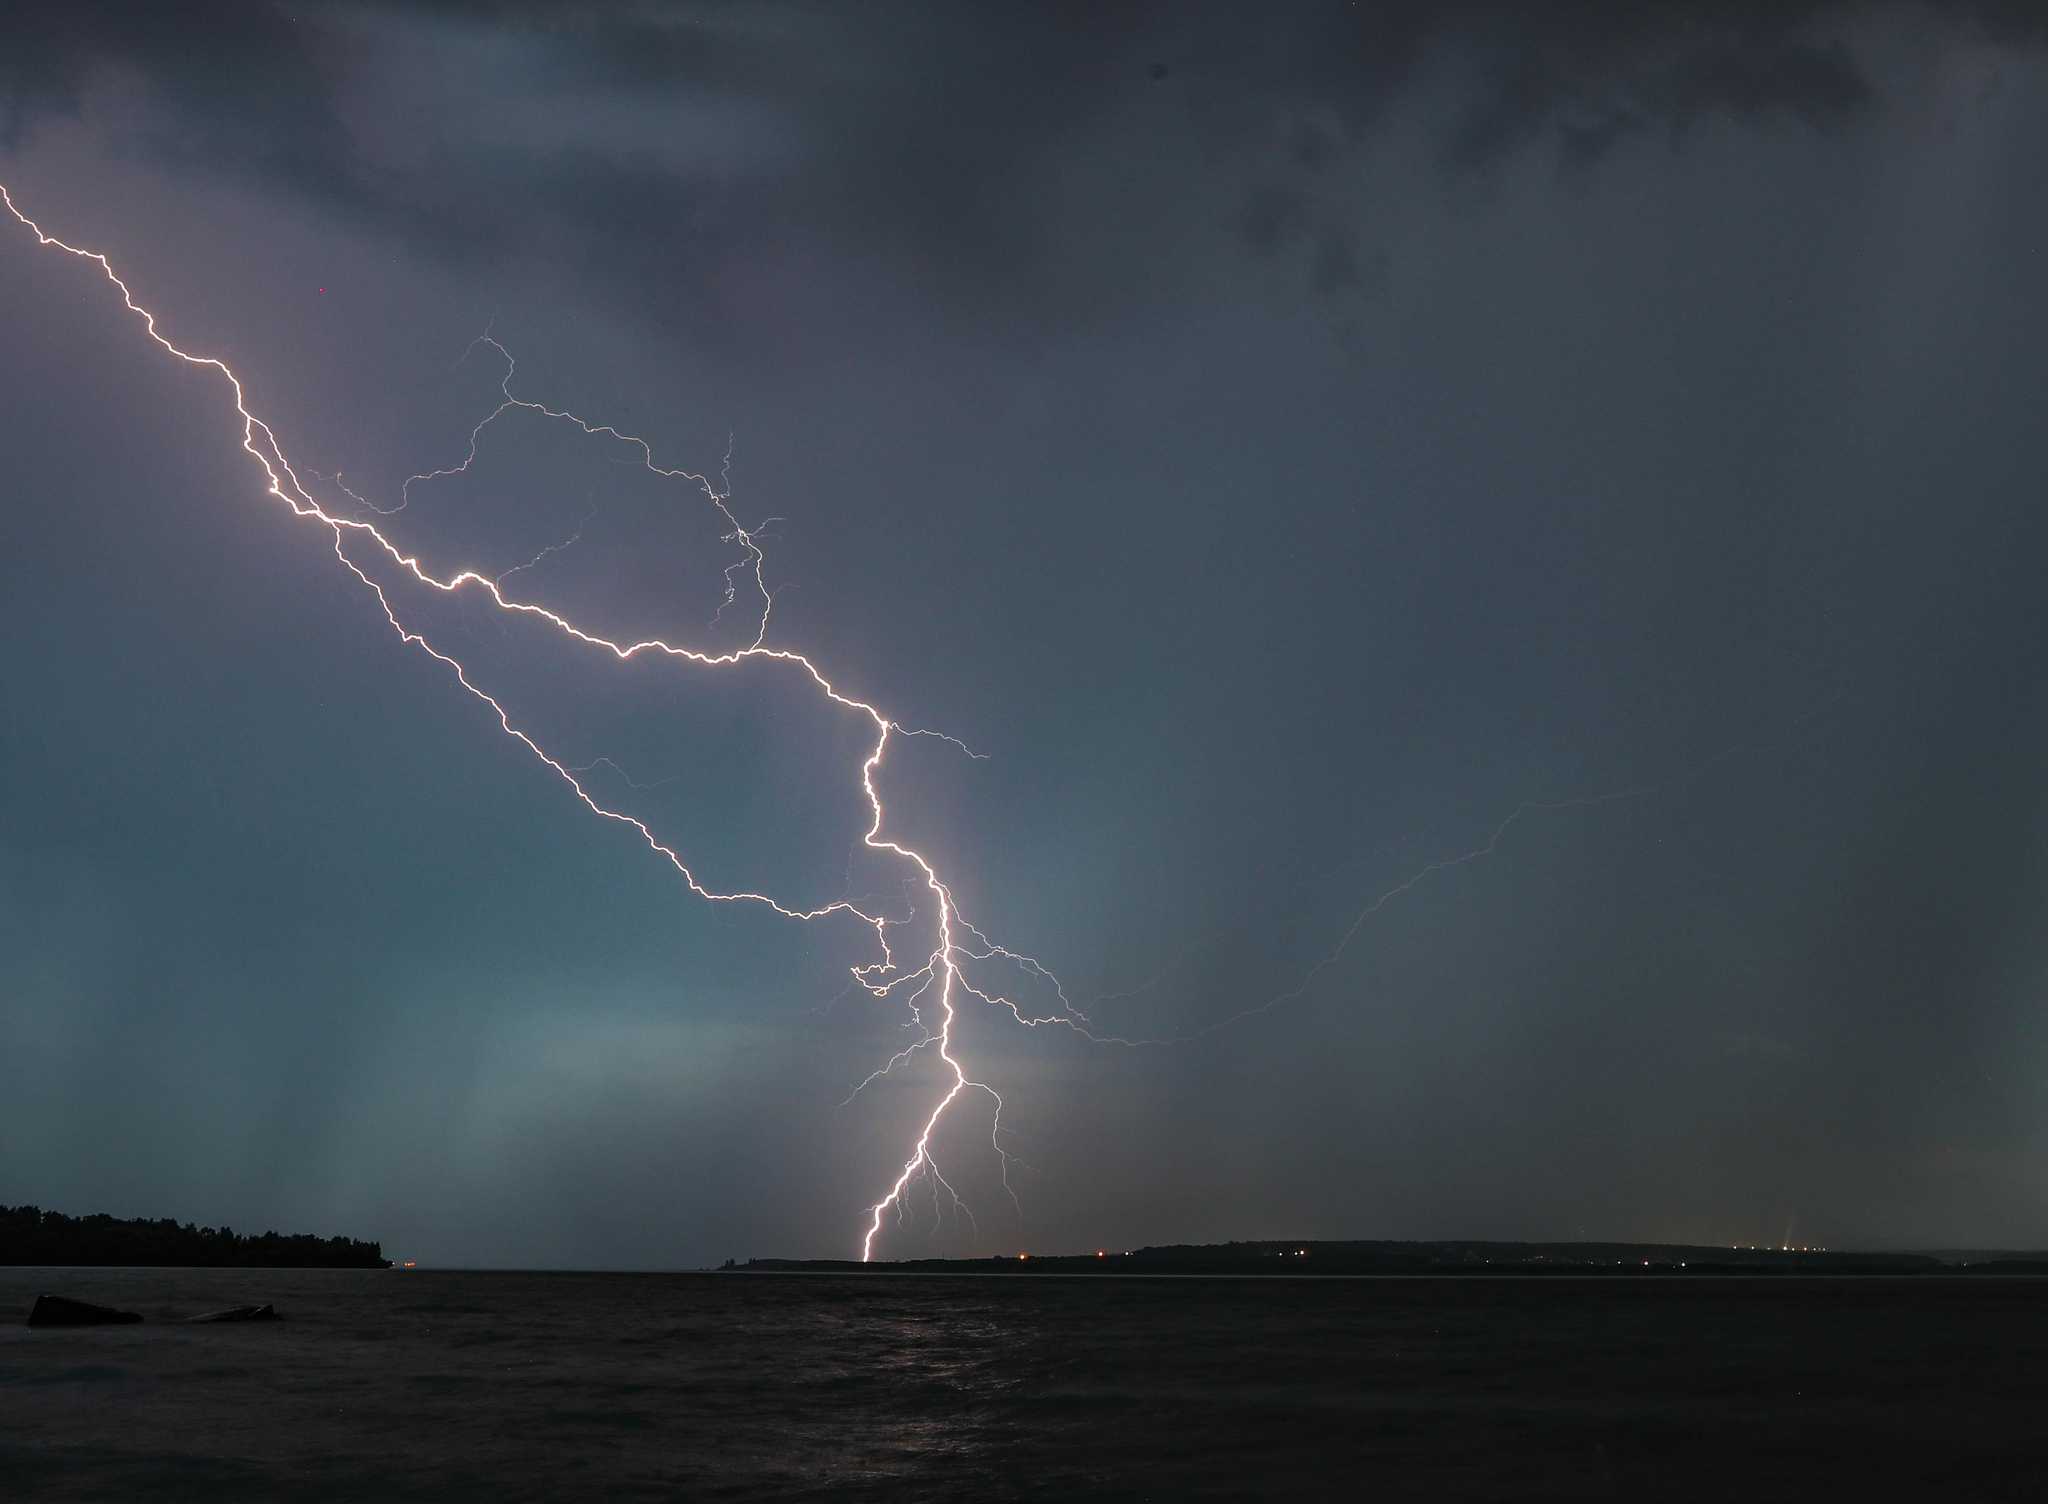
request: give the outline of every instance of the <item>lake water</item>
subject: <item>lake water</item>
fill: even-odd
[[[1602,1499],[2038,1498],[2048,1491],[2048,1284],[2037,1279],[1193,1279],[303,1271],[0,1269],[0,1500],[415,1500]],[[119,1305],[149,1317],[144,1326],[31,1330],[18,1323],[45,1291]],[[264,1325],[175,1325],[187,1314],[269,1301],[288,1319]]]

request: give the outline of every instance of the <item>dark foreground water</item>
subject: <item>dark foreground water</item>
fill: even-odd
[[[2038,1498],[2048,1493],[2048,1281],[2028,1279],[1518,1279],[1224,1280],[282,1271],[0,1269],[0,1480],[0,1500],[22,1500],[1348,1499]],[[145,1326],[37,1331],[18,1324],[41,1292],[64,1293],[142,1311]],[[288,1320],[266,1325],[177,1326],[176,1318],[225,1305],[275,1302]]]

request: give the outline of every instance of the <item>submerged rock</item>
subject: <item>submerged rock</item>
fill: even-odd
[[[28,1326],[73,1326],[141,1323],[141,1315],[62,1296],[44,1295],[37,1298],[27,1321]]]
[[[281,1319],[273,1304],[268,1303],[258,1306],[239,1306],[194,1316],[186,1319],[189,1323],[237,1322],[252,1321],[273,1321]]]

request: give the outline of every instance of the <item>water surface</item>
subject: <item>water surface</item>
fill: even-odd
[[[2036,1279],[1156,1279],[222,1270],[0,1270],[0,1498],[11,1500],[1323,1499],[1839,1498],[1850,1494],[2037,1498],[2048,1467],[2048,1284]],[[144,1326],[33,1331],[18,1323],[44,1291],[140,1310]],[[179,1326],[187,1314],[269,1301],[288,1319],[268,1325]]]

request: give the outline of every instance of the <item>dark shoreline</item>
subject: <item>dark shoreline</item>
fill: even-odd
[[[1153,1277],[1215,1277],[1309,1279],[1353,1277],[1754,1278],[1763,1276],[1848,1278],[2048,1276],[2048,1253],[1993,1250],[1950,1254],[1794,1249],[1721,1248],[1699,1245],[1592,1243],[1317,1241],[1153,1246],[1121,1253],[884,1261],[757,1259],[727,1262],[721,1273],[916,1274],[1106,1278]]]
[[[1370,1273],[1256,1274],[1229,1272],[1087,1272],[1041,1271],[1031,1276],[1033,1280],[1093,1283],[1194,1282],[1302,1284],[1378,1282],[1531,1283],[1642,1282],[1815,1283],[1902,1283],[2048,1280],[2048,1267],[2023,1269],[1957,1270],[1925,1274],[1893,1272],[1684,1270],[1645,1270],[1639,1273],[1606,1269],[1528,1271],[1496,1270],[1463,1273],[1415,1271]],[[985,1270],[818,1268],[792,1266],[749,1268],[742,1266],[733,1270],[617,1271],[622,1274],[726,1275],[741,1273],[764,1277],[829,1279],[850,1276],[863,1279],[1011,1281],[1014,1277]],[[438,1272],[577,1273],[586,1271],[443,1271]]]
[[[17,1207],[0,1206],[0,1267],[241,1268],[387,1268],[379,1243],[305,1234],[283,1235],[271,1230],[259,1235],[239,1235],[227,1226],[203,1228],[169,1219],[118,1219],[104,1213],[75,1217],[26,1205]]]

